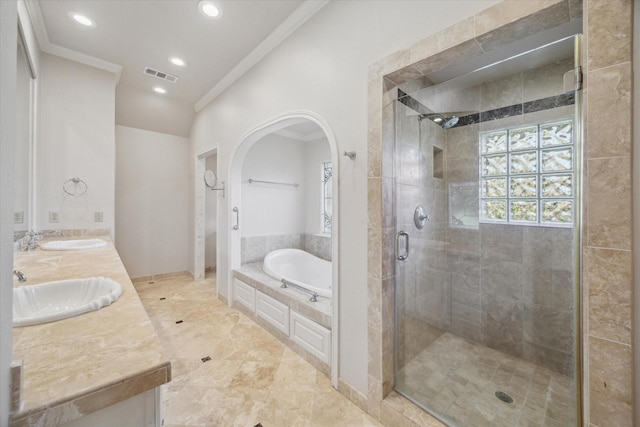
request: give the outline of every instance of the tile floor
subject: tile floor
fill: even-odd
[[[215,279],[195,281],[186,276],[161,279],[153,282],[137,282],[135,286],[171,362],[173,379],[163,390],[163,409],[164,427],[206,427],[231,426],[252,427],[260,423],[264,427],[309,426],[352,427],[381,425],[330,386],[329,379],[240,312],[229,308],[216,298]]]
[[[355,427],[381,425],[330,386],[329,379],[240,312],[229,308],[217,299],[214,278],[195,282],[188,276],[134,283],[172,365],[173,380],[163,389],[163,409],[164,427],[208,427],[229,426],[252,427],[260,423],[264,427],[307,426]],[[399,374],[402,392],[430,402],[432,408],[445,415],[452,425],[504,427],[563,427],[574,425],[571,381],[560,374],[445,333],[404,367]],[[515,401],[506,405],[494,396],[496,390],[506,391]]]
[[[398,377],[398,390],[408,396],[413,396],[417,402],[428,402],[432,409],[445,417],[451,425],[499,427],[566,427],[576,425],[575,418],[574,388],[571,379],[558,373],[447,333],[444,333],[402,368]],[[495,391],[503,391],[513,398],[513,403],[504,403],[495,396]]]

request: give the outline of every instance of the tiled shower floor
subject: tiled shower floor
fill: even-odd
[[[458,337],[445,332],[428,347],[411,360],[398,374],[397,389],[406,396],[411,396],[416,403],[424,402],[451,425],[479,427],[483,426],[500,427],[567,427],[575,425],[575,406],[572,379],[555,372]],[[496,391],[503,391],[513,398],[513,403],[505,403],[495,396]]]
[[[242,313],[225,305],[216,298],[215,279],[196,281],[184,276],[156,280],[152,283],[138,282],[135,286],[172,365],[172,381],[163,387],[163,408],[164,427],[253,427],[259,423],[264,427],[309,426],[351,426],[356,427],[381,426],[376,421],[331,387],[329,379]]]

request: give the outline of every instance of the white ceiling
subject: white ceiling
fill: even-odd
[[[139,93],[141,97],[162,96],[178,105],[199,110],[324,5],[328,0],[213,0],[222,9],[223,15],[220,19],[206,18],[198,9],[196,0],[26,0],[42,50],[112,71],[121,69],[118,92],[123,88],[132,93]],[[143,73],[145,66],[180,77],[176,83],[168,83]],[[97,23],[95,28],[82,27],[67,16],[70,11],[84,13]],[[167,61],[170,56],[179,56],[188,62],[188,67],[180,68]],[[156,95],[151,88],[160,85],[168,91],[167,95]]]
[[[287,126],[287,127],[276,132],[279,135],[305,142],[305,141],[309,142],[327,138],[323,130],[318,125],[310,121],[306,120],[301,122]]]

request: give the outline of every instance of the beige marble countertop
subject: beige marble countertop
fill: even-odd
[[[108,247],[88,250],[56,251],[35,250],[15,253],[14,268],[26,274],[27,280],[23,285],[14,276],[14,286],[26,286],[54,280],[103,276],[119,282],[123,288],[123,294],[115,303],[99,310],[54,322],[31,326],[13,328],[13,360],[23,360],[23,377],[22,408],[11,420],[11,427],[35,425],[52,426],[62,424],[154,388],[170,381],[171,367],[153,327],[129,277],[109,237],[98,236],[108,242]]]

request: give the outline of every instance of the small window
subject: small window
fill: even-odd
[[[322,162],[322,198],[321,227],[323,234],[331,234],[332,230],[332,218],[333,214],[332,207],[332,162]]]
[[[480,133],[480,170],[481,190],[480,217],[482,222],[513,223],[539,225],[572,226],[574,214],[574,188],[575,156],[573,144],[573,122],[569,119],[560,121]]]

